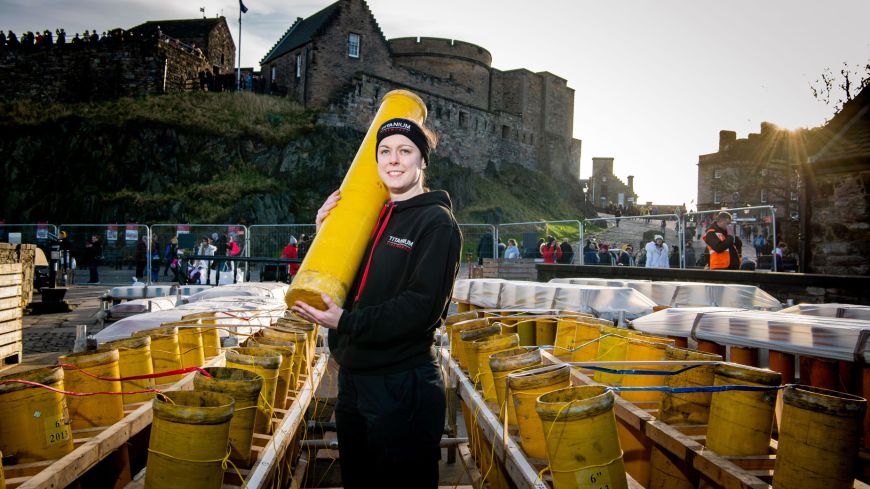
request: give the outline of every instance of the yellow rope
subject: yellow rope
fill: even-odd
[[[234,470],[242,482],[244,488],[248,488],[245,480],[241,473],[236,466],[230,459],[231,451],[228,450],[226,454],[223,458],[208,460],[197,460],[181,458],[162,452],[148,448],[148,452],[171,459],[181,461],[195,463],[213,463],[220,462],[222,470],[226,471],[228,464]]]

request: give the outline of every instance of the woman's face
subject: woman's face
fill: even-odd
[[[419,194],[423,192],[422,183],[423,171],[425,164],[422,154],[415,144],[407,136],[397,134],[383,139],[377,149],[378,173],[394,200],[403,200]]]

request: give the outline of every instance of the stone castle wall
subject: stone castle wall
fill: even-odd
[[[21,99],[68,102],[110,99],[125,96],[137,96],[192,89],[198,86],[198,72],[211,70],[208,60],[167,42],[154,39],[116,39],[96,43],[68,44],[45,44],[38,46],[6,47],[0,51],[0,99]]]
[[[867,211],[870,200],[870,172],[865,169],[852,172],[817,173],[814,184],[815,192],[810,196],[812,211],[809,236],[810,269],[815,273],[861,275],[870,275],[870,266],[867,261],[870,254],[870,243],[867,239],[870,222]]]

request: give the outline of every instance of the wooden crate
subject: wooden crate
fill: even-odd
[[[11,264],[20,264],[21,268],[19,272],[22,276],[20,298],[20,306],[25,307],[32,301],[33,283],[35,270],[34,265],[35,260],[36,246],[31,244],[18,244],[0,243],[0,265]]]
[[[0,264],[0,365],[4,365],[20,363],[23,350],[22,335],[22,313],[21,300],[22,281],[21,264]]]

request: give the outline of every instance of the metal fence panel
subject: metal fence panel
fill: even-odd
[[[303,239],[312,240],[315,233],[315,224],[272,224],[268,225],[250,225],[249,236],[248,256],[277,258],[281,256],[284,249],[288,244],[291,236],[297,240],[297,247],[302,243]],[[251,274],[251,280],[258,281],[263,274],[266,264],[252,267]]]
[[[232,237],[239,249],[239,256],[247,256],[248,227],[238,224],[178,224],[155,224],[150,227],[157,252],[149,252],[149,269],[151,259],[156,260],[163,271],[158,280],[172,280],[172,271],[167,269],[172,260],[166,253],[171,247],[171,241],[173,237],[178,238],[178,252],[180,256],[197,254],[197,250],[203,241],[210,239],[217,248],[216,255],[228,255],[229,238]],[[199,283],[214,283],[210,276],[202,276]],[[193,247],[189,249],[187,241],[192,241]],[[232,264],[225,264],[226,267],[232,267]],[[207,262],[204,266],[211,265]],[[181,237],[187,235],[186,239]]]
[[[693,212],[687,213],[685,217],[684,249],[690,246],[694,251],[695,259],[693,264],[691,255],[686,258],[686,268],[702,268],[707,266],[707,247],[701,238],[719,212],[726,211],[732,215],[732,222],[728,234],[740,237],[742,258],[750,268],[753,264],[758,269],[778,271],[783,267],[787,270],[793,270],[797,263],[787,258],[782,263],[772,257],[777,244],[776,216],[774,206],[752,206],[746,207]]]
[[[620,266],[638,266],[642,267],[646,265],[645,247],[657,235],[661,235],[668,246],[669,268],[682,268],[682,221],[677,214],[660,214],[655,215],[612,217],[585,219],[584,224],[584,233],[586,238],[580,251],[584,265]]]
[[[542,258],[539,249],[548,236],[553,235],[560,244],[566,239],[571,248],[571,256],[563,258],[564,263],[581,263],[579,253],[584,234],[583,225],[579,220],[560,220],[556,221],[542,221],[511,223],[499,224],[498,229],[498,238],[506,244],[511,238],[517,242],[522,258]]]
[[[48,245],[50,235],[58,236],[58,230],[57,226],[47,223],[25,224],[9,224],[0,222],[0,242],[6,242],[16,244],[34,244],[42,248],[48,258],[48,249],[44,247]]]
[[[97,283],[113,285],[130,285],[134,279],[146,280],[149,268],[147,259],[150,255],[151,234],[148,225],[131,223],[132,224],[63,224],[59,226],[59,231],[67,233],[72,257],[75,261],[74,273],[69,278],[68,285],[77,284]],[[140,240],[144,249],[137,247]],[[93,243],[98,243],[99,253]]]

